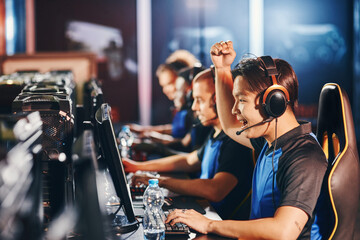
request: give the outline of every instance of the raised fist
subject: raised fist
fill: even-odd
[[[215,67],[215,68],[219,69],[224,68],[231,68],[231,64],[232,64],[236,56],[236,52],[234,50],[232,41],[220,41],[222,42],[215,43],[211,48],[210,53],[212,61]]]

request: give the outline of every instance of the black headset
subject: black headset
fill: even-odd
[[[218,116],[216,102],[215,96],[215,92],[214,92],[211,98],[211,103],[210,103],[212,107],[213,108],[216,115],[217,116]],[[213,65],[211,65],[210,68],[214,84],[215,84],[215,66]]]
[[[269,77],[272,81],[272,85],[265,90],[261,96],[262,100],[262,106],[269,119],[276,118],[275,131],[275,143],[273,152],[272,157],[272,169],[273,173],[272,186],[272,201],[275,210],[276,206],[274,192],[275,177],[274,162],[274,157],[276,149],[277,139],[277,118],[281,116],[285,111],[290,101],[289,93],[286,88],[278,84],[277,80],[278,74],[274,60],[269,56],[263,56],[258,58],[259,62],[264,64],[265,77]]]
[[[192,94],[192,89],[188,91],[185,97],[185,103],[186,109],[187,109],[191,110],[193,103],[194,100]]]
[[[187,82],[191,85],[193,80],[196,76],[199,73],[204,70],[204,69],[201,64],[202,63],[195,63],[193,67],[182,70],[178,73],[178,76],[184,78],[186,82]],[[187,93],[185,97],[185,105],[187,109],[191,109],[193,102],[192,89],[190,89]]]
[[[278,74],[274,60],[269,56],[262,56],[257,59],[264,65],[265,77],[269,77],[272,81],[272,85],[266,89],[262,95],[262,106],[264,110],[268,117],[276,118],[281,116],[285,112],[286,108],[290,101],[289,93],[286,88],[278,84],[277,79]]]
[[[211,97],[210,102],[210,107],[212,107],[214,112],[215,112],[216,116],[218,116],[217,109],[216,105],[215,92],[214,92]],[[188,106],[190,110],[192,105],[194,98],[193,100],[192,94],[192,90],[187,94],[186,98],[188,103],[187,102],[187,106]],[[214,65],[211,65],[210,67],[211,73],[213,80],[214,84],[215,82],[215,70]],[[197,75],[200,71],[197,73],[196,73]]]

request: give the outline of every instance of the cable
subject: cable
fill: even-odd
[[[120,202],[119,206],[115,212],[110,214],[109,215],[113,222],[112,227],[115,232],[118,233],[122,234],[132,232],[138,229],[139,226],[142,222],[143,221],[139,221],[136,217],[136,222],[124,225],[118,225],[116,222],[115,223],[117,214],[122,207],[124,203]]]
[[[118,208],[114,213],[109,214],[112,215],[115,217],[121,208],[122,208],[123,204],[121,201]]]
[[[275,139],[273,152],[272,159],[272,169],[273,173],[272,180],[272,203],[273,201],[274,210],[276,209],[274,193],[275,176],[274,161],[275,152],[277,143],[277,126],[278,118],[275,118]]]
[[[138,229],[140,225],[143,222],[141,222],[137,219],[136,218],[136,222],[130,224],[124,225],[113,225],[113,230],[117,233],[123,234],[131,232],[133,232]]]

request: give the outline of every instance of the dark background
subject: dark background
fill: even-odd
[[[357,131],[360,124],[357,108],[360,102],[359,93],[359,42],[353,39],[359,39],[359,0],[352,1],[332,0],[304,0],[300,1],[266,0],[264,4],[264,54],[285,59],[293,66],[300,82],[298,116],[316,123],[318,97],[323,85],[328,82],[339,83],[347,92],[353,105],[354,119]],[[233,40],[237,54],[237,62],[245,54],[249,52],[249,0],[152,0],[152,63],[153,69],[152,124],[168,123],[171,119],[171,104],[162,93],[155,75],[156,67],[164,61],[169,54],[177,49],[188,49],[207,67],[211,64],[209,53],[210,45],[221,40]],[[117,0],[79,0],[75,1],[63,0],[35,0],[36,27],[36,51],[64,51],[68,50],[65,34],[67,21],[75,20],[99,24],[116,28],[121,30],[124,42],[124,55],[136,62],[136,1],[132,0],[123,1]],[[105,99],[119,111],[119,122],[139,121],[137,87],[137,73],[126,72],[119,81],[113,81],[109,78],[105,61],[98,61],[98,78],[102,80]]]
[[[102,0],[54,0],[50,1],[46,0],[35,0],[35,13],[36,19],[35,23],[36,35],[36,51],[40,52],[65,51],[70,50],[66,36],[66,28],[69,21],[80,21],[98,24],[119,29],[122,33],[124,44],[124,55],[128,58],[136,60],[137,56],[136,47],[136,1]],[[117,113],[116,117],[117,121],[135,121],[139,118],[138,109],[137,82],[137,74],[133,74],[127,71],[124,72],[121,79],[115,81],[110,78],[107,68],[107,61],[98,60],[98,77],[102,82],[105,101],[107,101]]]

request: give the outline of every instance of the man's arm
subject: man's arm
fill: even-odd
[[[152,131],[148,133],[150,135],[148,135],[151,139],[152,141],[161,143],[166,145],[167,144],[174,143],[172,142],[180,141],[180,140],[173,137],[172,135],[160,133],[155,131]]]
[[[199,170],[201,168],[201,164],[197,156],[197,151],[190,152],[192,153],[181,155],[175,155],[167,157],[149,161],[143,162],[139,162],[133,161],[129,159],[123,158],[123,164],[126,172],[134,172],[138,170],[147,171],[169,172],[176,171],[191,172]]]
[[[244,221],[236,221],[232,220],[218,221],[211,220],[193,210],[189,210],[184,212],[177,210],[170,214],[166,222],[170,222],[173,224],[180,222],[187,224],[190,227],[204,234],[212,233],[223,236],[240,239],[267,239],[286,240],[297,239],[308,219],[308,215],[302,210],[296,207],[285,206],[278,208],[273,218],[266,218]]]
[[[227,135],[237,142],[250,148],[253,148],[250,142],[250,140],[242,135],[236,135],[236,132],[243,126],[236,118],[232,113],[232,108],[234,104],[234,99],[232,93],[233,85],[233,81],[231,71],[231,66],[236,56],[233,46],[231,41],[227,41],[214,44],[211,49],[210,53],[212,61],[215,67],[215,75],[216,101],[217,109],[222,128]]]
[[[237,184],[238,182],[237,178],[233,174],[226,172],[220,172],[215,174],[214,178],[210,179],[178,179],[162,177],[159,178],[159,186],[169,189],[170,191],[178,193],[182,195],[189,195],[194,196],[201,197],[213,202],[218,202],[224,199]]]
[[[191,132],[187,133],[181,140],[181,144],[184,146],[188,146],[190,145],[192,140],[191,137]]]
[[[172,124],[166,124],[162,125],[152,126],[146,131],[154,131],[165,134],[171,134],[172,132]]]
[[[172,130],[172,124],[155,125],[155,126],[150,125],[146,126],[135,124],[130,124],[129,126],[131,131],[138,133],[145,134],[145,132],[155,131],[161,133],[167,134],[171,134]]]

